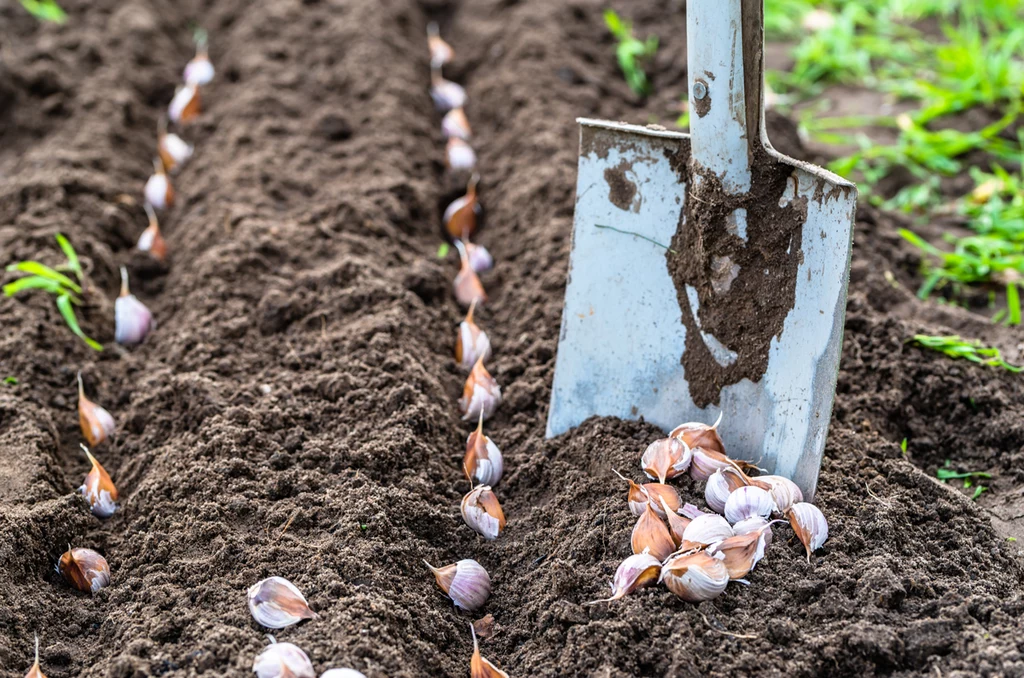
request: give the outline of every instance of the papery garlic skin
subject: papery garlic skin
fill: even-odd
[[[158,140],[158,152],[164,167],[167,172],[175,172],[186,162],[190,159],[194,151],[194,147],[186,142],[176,134],[171,133],[161,134]]]
[[[204,55],[196,55],[186,66],[183,72],[183,79],[186,84],[196,86],[209,84],[213,79],[215,74],[215,70],[209,58]]]
[[[446,145],[446,163],[449,168],[454,171],[470,171],[475,169],[477,160],[475,152],[469,144],[460,138],[454,137],[449,139]]]
[[[478,486],[465,495],[461,503],[461,512],[465,522],[469,527],[488,540],[493,540],[497,538],[505,527],[506,521],[501,506],[492,490],[489,486]]]
[[[769,492],[776,504],[779,511],[783,513],[787,512],[794,504],[803,502],[804,498],[802,492],[799,487],[791,480],[782,476],[774,475],[764,475],[753,479],[759,483],[769,485]]]
[[[689,470],[690,475],[694,480],[703,481],[707,481],[716,470],[735,467],[734,462],[723,454],[715,451],[698,447],[692,449],[692,458]]]
[[[828,524],[822,512],[812,504],[804,502],[800,502],[793,505],[785,515],[797,536],[805,547],[808,563],[810,562],[811,554],[822,546],[828,537]]]
[[[492,355],[491,343],[487,334],[470,321],[463,321],[459,327],[459,336],[457,344],[457,353],[456,358],[463,369],[471,369],[478,360],[488,360]]]
[[[84,393],[84,386],[82,381],[81,372],[77,374],[79,401],[78,406],[80,429],[90,446],[95,447],[105,441],[114,433],[116,426],[115,421],[108,411],[87,398]]]
[[[433,78],[433,82],[430,93],[436,108],[439,112],[444,113],[452,109],[463,107],[466,103],[468,98],[464,88],[456,83],[445,79],[436,73]]]
[[[662,483],[683,473],[689,468],[692,458],[692,452],[686,444],[675,438],[664,438],[650,444],[641,457],[641,466],[647,476]]]
[[[726,455],[725,447],[717,431],[723,415],[720,413],[718,418],[714,425],[710,426],[699,422],[688,422],[680,425],[673,429],[669,435],[673,438],[678,438],[693,450],[700,448],[707,451],[716,452],[722,455]]]
[[[364,674],[356,670],[348,668],[341,669],[330,669],[321,674],[320,678],[367,678]]]
[[[78,590],[94,594],[101,589],[109,584],[110,578],[109,566],[105,558],[95,551],[87,548],[70,548],[59,559],[56,569],[69,584]]]
[[[266,628],[281,629],[307,619],[317,618],[317,614],[310,609],[304,596],[292,583],[281,577],[274,576],[260,581],[249,588],[247,592],[248,606],[255,621]]]
[[[472,420],[482,416],[484,420],[490,418],[501,402],[501,390],[496,381],[485,368],[481,357],[476,362],[464,386],[463,395],[458,404],[464,421]]]
[[[471,267],[478,274],[486,272],[492,269],[494,264],[493,258],[489,252],[484,246],[467,242],[466,245],[468,259]]]
[[[90,505],[91,513],[100,518],[109,518],[117,509],[116,501],[118,496],[117,490],[108,474],[87,448],[83,444],[82,447],[91,463],[92,467],[79,491]]]
[[[710,546],[706,552],[711,555],[721,554],[723,562],[728,570],[730,578],[734,580],[744,578],[764,556],[766,544],[763,529],[741,535],[736,535]]]
[[[736,535],[743,535],[762,530],[766,547],[771,545],[773,538],[773,531],[768,520],[760,516],[755,516],[739,521],[733,526],[733,530]]]
[[[491,581],[488,573],[477,561],[470,559],[464,559],[453,564],[440,568],[436,568],[426,563],[433,573],[439,586],[451,599],[456,606],[468,612],[475,612],[484,606],[491,593]]]
[[[696,548],[711,545],[734,535],[734,531],[726,519],[716,514],[702,514],[692,519],[684,531],[681,548]]]
[[[677,596],[689,602],[700,602],[713,599],[722,593],[726,588],[730,579],[728,570],[722,560],[702,552],[676,555],[670,558],[663,564],[659,582],[663,582]]]
[[[115,342],[124,345],[133,345],[141,343],[155,326],[152,314],[145,305],[129,292],[128,285],[128,276],[125,268],[121,266],[122,286],[121,294],[115,302]]]
[[[756,516],[769,517],[777,508],[769,492],[758,487],[752,486],[744,486],[733,491],[728,497],[725,503],[724,510],[725,518],[732,524]]]
[[[590,601],[587,605],[617,600],[638,589],[655,583],[660,575],[661,561],[646,551],[626,558],[618,567],[611,584],[612,596],[608,598]]]
[[[317,678],[308,656],[298,647],[290,643],[279,643],[275,641],[268,646],[255,658],[252,669],[257,674],[258,678]]]
[[[674,512],[678,510],[682,502],[677,490],[673,487],[669,485],[658,483],[646,483],[641,486],[642,490],[648,498],[648,502],[658,517],[664,519],[666,516],[663,504],[667,504],[669,511]]]
[[[470,434],[467,440],[467,448],[463,462],[463,469],[472,485],[482,485],[493,486],[499,482],[503,473],[503,457],[498,447],[490,438],[483,434],[482,426],[483,417],[481,412],[478,428]]]

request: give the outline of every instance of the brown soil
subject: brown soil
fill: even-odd
[[[1024,389],[1018,376],[949,360],[905,344],[913,332],[957,332],[992,342],[1019,360],[1023,336],[961,310],[915,300],[918,256],[896,236],[893,218],[866,209],[859,214],[839,393],[817,496],[833,535],[809,565],[784,527],[748,586],[733,585],[718,600],[695,607],[654,588],[611,606],[581,606],[604,592],[618,562],[627,554],[632,520],[611,467],[635,471],[639,452],[660,433],[644,423],[597,418],[555,441],[543,440],[572,219],[577,137],[574,116],[671,123],[685,79],[681,2],[646,0],[618,6],[663,40],[652,75],[658,96],[636,103],[619,77],[597,0],[387,1],[166,3],[64,0],[72,19],[65,27],[39,26],[11,2],[0,8],[8,39],[0,49],[0,251],[5,262],[34,256],[56,263],[53,235],[59,228],[77,245],[93,285],[83,328],[108,344],[96,355],[65,330],[50,301],[36,295],[0,300],[0,367],[20,384],[0,387],[0,676],[22,676],[30,663],[33,633],[41,635],[43,669],[50,676],[245,676],[266,639],[245,608],[245,587],[268,575],[286,576],[303,590],[322,618],[276,634],[306,649],[318,670],[351,664],[371,677],[466,676],[471,648],[467,621],[440,593],[422,563],[476,557],[493,575],[495,632],[482,651],[515,676],[867,675],[1024,676],[1024,575],[1019,547],[995,529],[983,503],[1012,495],[1024,481]],[[443,175],[441,138],[429,98],[424,28],[432,15],[459,52],[447,75],[468,85],[489,221],[481,236],[499,264],[485,279],[492,302],[479,319],[494,337],[493,371],[506,399],[487,429],[506,454],[506,476],[496,488],[510,522],[501,539],[487,544],[461,524],[459,460],[467,431],[455,408],[463,378],[451,355],[459,312],[450,295],[456,262],[437,260],[439,205],[452,185]],[[162,268],[130,249],[145,224],[141,209],[117,196],[138,196],[149,170],[156,120],[189,56],[192,21],[208,28],[217,72],[202,120],[187,132],[198,152],[176,181],[180,202],[163,222],[173,258]],[[78,448],[74,374],[82,368],[88,392],[118,418],[117,439],[97,451],[122,492],[122,508],[106,523],[92,517],[75,491],[88,468]],[[109,343],[118,264],[129,265],[136,293],[153,309],[160,327],[143,346],[125,351]],[[67,588],[51,567],[68,542],[98,549],[110,560],[112,584],[92,598]],[[944,459],[995,475],[980,503],[931,478]],[[786,122],[775,118],[769,133],[782,151],[799,152],[780,143]],[[700,490],[684,480],[679,489],[694,499]]]

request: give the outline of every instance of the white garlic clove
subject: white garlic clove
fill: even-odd
[[[456,241],[455,245],[460,255],[460,270],[454,281],[454,293],[457,301],[465,307],[471,308],[475,305],[481,305],[487,301],[486,293],[476,271],[472,268],[465,245],[460,241]]]
[[[255,658],[252,669],[259,678],[317,678],[309,658],[302,650],[293,644],[284,642],[278,643],[270,636],[271,643]]]
[[[459,408],[463,415],[463,420],[472,420],[481,416],[485,419],[489,418],[497,408],[501,401],[501,390],[497,383],[483,365],[482,355],[477,361],[465,383],[462,397],[459,401]]]
[[[757,483],[767,485],[768,489],[780,512],[784,513],[790,509],[795,503],[803,502],[803,494],[799,487],[791,479],[776,475],[764,475],[754,479]]]
[[[623,561],[618,567],[611,585],[613,595],[609,598],[591,601],[585,604],[590,605],[617,600],[638,589],[655,583],[660,575],[661,561],[646,551],[641,553],[632,555]]]
[[[424,562],[432,571],[440,588],[448,595],[457,607],[466,611],[473,612],[483,607],[491,594],[491,581],[487,572],[477,561],[470,559],[464,559],[453,564],[440,568],[435,568],[425,561]]]
[[[432,79],[433,81],[430,93],[434,103],[438,111],[443,113],[455,108],[463,107],[466,103],[468,98],[464,88],[456,83],[443,78],[440,74],[435,72]]]
[[[321,674],[320,678],[367,678],[364,674],[356,670],[348,668],[344,668],[340,669],[330,669]]]
[[[115,342],[124,345],[134,345],[142,342],[155,325],[152,314],[145,305],[129,292],[128,283],[128,275],[125,268],[121,266],[122,287],[121,294],[115,302]]]
[[[773,532],[770,526],[772,523],[760,516],[754,516],[738,522],[733,526],[734,534],[741,535],[758,531],[763,529],[763,533],[765,541],[765,547],[771,546],[773,538]]]
[[[808,563],[813,552],[822,546],[828,537],[828,524],[822,512],[812,504],[804,502],[798,502],[792,506],[785,515],[797,536],[805,547]]]
[[[456,343],[455,358],[464,369],[471,369],[478,360],[488,360],[492,354],[490,341],[488,335],[478,327],[474,321],[473,317],[476,304],[476,300],[472,300],[466,317],[459,327],[459,332]]]
[[[427,28],[428,44],[431,60],[431,69],[438,69],[445,64],[450,62],[454,57],[454,50],[445,40],[440,37],[439,28],[436,22],[429,22]]]
[[[80,427],[83,434],[90,446],[95,447],[105,441],[114,433],[116,426],[113,418],[108,411],[87,398],[84,393],[84,388],[80,371],[78,375],[79,399],[78,407]]]
[[[702,515],[709,515],[708,511],[704,511],[692,504],[686,502],[678,511],[679,514],[692,520]]]
[[[281,629],[304,620],[317,618],[317,614],[310,609],[305,598],[298,588],[284,578],[275,576],[262,580],[249,588],[247,594],[249,608],[253,617],[259,624],[268,628]]]
[[[494,264],[493,258],[489,252],[484,246],[466,242],[467,255],[471,268],[478,274],[486,272],[492,269]]]
[[[178,134],[166,133],[159,136],[158,141],[158,153],[164,167],[167,172],[174,172],[190,159],[194,151],[193,146],[184,141]]]
[[[85,548],[73,548],[69,546],[69,550],[62,555],[57,565],[56,569],[70,585],[81,591],[95,594],[99,590],[109,584],[110,578],[109,565],[103,556],[93,550]]]
[[[183,72],[183,80],[188,85],[205,85],[210,83],[213,79],[215,74],[215,70],[209,58],[204,54],[197,54],[186,66]]]
[[[92,513],[100,518],[108,518],[116,511],[117,507],[116,503],[118,492],[108,473],[84,445],[80,445],[92,465],[91,469],[79,490],[89,504]]]
[[[453,138],[458,138],[468,142],[472,134],[470,124],[463,108],[457,107],[447,112],[442,119],[442,133],[446,139]]]
[[[722,560],[702,552],[681,554],[672,557],[663,564],[659,582],[663,582],[677,596],[689,602],[700,602],[713,599],[722,593],[726,588],[730,579],[728,570]]]
[[[766,490],[753,486],[745,486],[737,489],[730,494],[725,502],[724,511],[725,518],[732,524],[736,523],[754,516],[769,517],[777,508],[774,501]]]
[[[662,483],[685,472],[689,468],[692,457],[692,452],[686,444],[675,438],[670,437],[658,440],[650,444],[643,454],[641,460],[641,466],[647,476]]]
[[[638,519],[631,534],[631,544],[634,554],[649,553],[660,561],[668,557],[675,549],[675,543],[670,532],[662,520],[654,511],[652,505],[648,503],[644,512]]]
[[[720,514],[724,512],[725,503],[733,489],[730,485],[725,475],[726,469],[719,468],[707,479],[704,492],[706,505],[715,512]]]
[[[168,208],[173,204],[174,198],[174,190],[168,176],[164,170],[163,164],[161,160],[157,159],[154,162],[155,173],[150,176],[145,185],[144,190],[144,195],[146,202],[158,210],[164,210]]]
[[[723,415],[721,413],[714,425],[709,426],[699,422],[689,422],[679,425],[671,431],[670,437],[679,439],[693,450],[700,448],[712,452],[716,452],[724,456],[726,453],[724,445],[717,431]]]
[[[734,535],[733,530],[726,519],[719,515],[702,513],[693,519],[683,532],[683,540],[680,547],[684,550],[709,546]]]
[[[189,84],[178,89],[168,107],[168,118],[173,122],[181,124],[189,122],[194,119],[199,115],[201,104],[201,100],[199,91],[199,87],[193,84]]]
[[[147,227],[140,236],[136,246],[140,251],[149,252],[153,257],[159,261],[164,261],[167,253],[167,246],[159,228],[159,223],[152,206],[148,202],[143,205],[149,219],[149,223]]]
[[[496,539],[504,528],[506,523],[504,514],[496,496],[489,486],[478,486],[465,495],[461,503],[461,513],[467,525],[486,539],[491,540]]]
[[[689,468],[689,473],[694,480],[705,481],[717,470],[725,468],[734,468],[734,461],[723,454],[715,451],[698,447],[692,449],[692,459]]]
[[[503,458],[500,450],[492,440],[483,433],[483,412],[481,412],[477,429],[469,435],[463,462],[463,469],[472,486],[481,485],[493,486],[499,482],[503,472]]]
[[[446,163],[449,169],[456,171],[471,171],[475,169],[477,160],[475,152],[471,146],[465,141],[456,137],[449,139],[446,145]]]

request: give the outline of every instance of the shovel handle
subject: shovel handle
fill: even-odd
[[[750,170],[757,145],[764,146],[763,129],[763,0],[687,0],[687,47],[691,149],[692,162],[700,168],[720,177],[724,188],[729,194],[741,194],[750,190]]]

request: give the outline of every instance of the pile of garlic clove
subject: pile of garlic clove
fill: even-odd
[[[647,477],[658,482],[637,483],[614,471],[629,484],[627,504],[638,518],[630,537],[633,554],[620,564],[611,583],[612,595],[587,604],[615,601],[642,587],[662,582],[672,593],[689,602],[707,601],[723,593],[731,580],[749,584],[744,578],[755,568],[772,542],[772,525],[787,522],[805,548],[807,559],[828,539],[828,523],[819,508],[803,500],[802,492],[792,480],[776,475],[752,476],[753,465],[729,458],[717,429],[722,417],[713,426],[692,422],[677,426],[667,438],[653,442],[641,456],[641,468]],[[694,480],[703,480],[705,500],[712,513],[682,502],[676,490],[665,482],[688,472]]]

